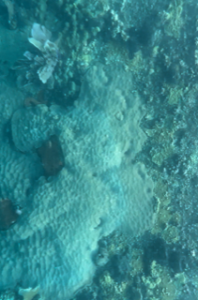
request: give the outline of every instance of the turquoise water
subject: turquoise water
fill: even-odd
[[[130,0],[82,1],[50,1],[1,0],[0,5],[0,260],[0,294],[3,299],[90,300],[122,299],[131,300],[193,300],[197,298],[197,168],[198,164],[197,145],[197,60],[198,54],[197,37],[197,4],[193,1]]]

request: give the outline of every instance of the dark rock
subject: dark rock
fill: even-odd
[[[18,217],[21,213],[21,210],[18,210],[14,205],[11,200],[7,199],[0,199],[0,230],[5,230],[7,229],[13,224],[17,221]]]
[[[42,146],[41,147],[37,149],[37,152],[41,159],[41,160],[45,173],[46,176],[52,176],[57,174],[62,168],[64,164],[62,150],[59,142],[57,136],[53,135],[54,136],[51,136],[49,140],[44,142]]]

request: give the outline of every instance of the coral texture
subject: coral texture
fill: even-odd
[[[23,288],[40,286],[42,295],[47,299],[69,299],[81,288],[92,280],[96,266],[92,259],[97,250],[99,240],[116,230],[123,230],[133,236],[143,233],[151,225],[153,212],[152,207],[152,180],[147,176],[144,166],[140,164],[133,164],[132,160],[141,149],[145,140],[145,136],[139,125],[143,113],[140,109],[141,101],[136,93],[131,93],[132,82],[132,76],[117,66],[109,67],[97,64],[86,75],[79,98],[73,108],[64,111],[59,106],[53,105],[49,107],[43,104],[34,107],[20,108],[14,112],[12,119],[12,134],[15,150],[8,144],[9,151],[16,153],[22,158],[18,168],[23,168],[20,173],[24,180],[31,178],[36,170],[28,169],[23,158],[34,157],[32,150],[39,147],[54,134],[58,136],[64,159],[65,165],[56,176],[50,177],[48,181],[40,173],[40,169],[37,170],[38,180],[32,184],[31,188],[21,186],[21,190],[17,190],[17,197],[26,201],[27,207],[20,219],[9,231],[1,233],[0,262],[1,275],[0,288],[13,287],[19,282]],[[10,173],[10,169],[4,169],[0,179],[4,177],[17,182],[18,173]],[[1,160],[2,166],[5,161]],[[2,184],[0,180],[0,189]]]

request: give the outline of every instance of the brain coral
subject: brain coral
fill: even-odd
[[[11,122],[12,137],[14,142],[14,146],[7,141],[6,146],[9,150],[10,169],[4,167],[1,175],[0,186],[2,190],[2,179],[6,178],[7,190],[14,190],[13,194],[18,200],[22,199],[25,206],[23,214],[18,223],[8,231],[1,232],[0,263],[1,275],[0,288],[13,287],[18,283],[24,288],[40,285],[43,296],[47,299],[70,299],[78,289],[90,282],[94,274],[95,266],[92,260],[93,255],[97,250],[98,240],[116,230],[122,230],[127,231],[133,235],[141,234],[152,222],[152,180],[148,177],[144,168],[141,164],[133,164],[132,160],[137,152],[140,151],[145,140],[145,136],[139,125],[142,114],[140,107],[141,103],[138,95],[131,92],[133,88],[132,77],[118,66],[111,67],[98,64],[89,71],[84,79],[81,93],[73,108],[65,110],[55,105],[48,107],[42,104],[34,107],[23,108],[19,106],[13,114]],[[55,133],[59,139],[64,157],[65,165],[58,175],[51,177],[47,180],[42,174],[32,150],[40,146],[48,138]],[[20,185],[15,192],[15,186],[10,186],[10,182],[17,182],[19,176]],[[1,154],[0,159],[1,166],[6,165]],[[6,152],[1,145],[0,152]],[[38,180],[33,180],[36,172]],[[31,182],[31,186],[25,184],[26,181]],[[23,177],[24,185],[20,183]],[[33,161],[36,167],[32,168]]]

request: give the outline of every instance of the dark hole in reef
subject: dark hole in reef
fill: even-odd
[[[177,154],[174,154],[166,160],[165,161],[162,166],[163,169],[164,167],[169,175],[173,172],[178,171],[176,172],[180,175],[182,175],[184,171],[182,166],[183,165],[179,163],[181,159],[180,157],[181,156],[176,153]]]
[[[175,134],[176,138],[175,146],[177,147],[181,147],[182,146],[182,142],[185,137],[186,133],[187,132],[183,129],[179,129]]]
[[[160,77],[163,83],[164,82],[165,82],[171,85],[173,85],[175,82],[176,75],[175,70],[173,66],[166,66],[166,62],[164,60],[164,56],[162,59],[162,57],[157,60],[156,61],[156,68],[157,66],[159,67],[161,71],[160,73]]]
[[[153,27],[149,24],[152,22],[145,22],[141,28],[137,31],[137,39],[138,43],[144,47],[146,46],[146,48],[149,44],[151,40],[153,29]]]
[[[192,256],[187,249],[182,249],[182,245],[181,245],[177,243],[173,245],[169,244],[166,243],[162,238],[158,237],[155,238],[151,236],[151,238],[144,241],[143,242],[144,255],[143,256],[143,269],[146,276],[149,276],[151,273],[151,264],[154,260],[155,261],[161,265],[167,267],[171,269],[170,275],[173,276],[178,273],[180,273],[187,269],[191,269],[195,264],[198,265],[198,264]]]
[[[133,59],[133,58],[135,54],[138,50],[138,44],[133,41],[135,40],[129,39],[126,43],[126,47],[128,51],[128,55],[129,59]]]
[[[132,285],[128,286],[126,289],[126,295],[128,300],[138,300],[142,299],[143,293],[143,284],[138,284],[138,288],[136,288]],[[141,292],[140,290],[141,287]]]
[[[183,249],[181,244],[176,244],[173,250],[170,245],[169,249],[170,248],[168,252],[168,261],[167,263],[173,272],[173,275],[183,272],[187,270],[191,270],[192,268],[196,268],[197,270],[198,264],[196,260],[192,255],[188,249]]]
[[[93,293],[92,295],[91,291],[84,290],[84,291],[79,292],[75,297],[76,300],[92,300],[94,299],[93,297]]]
[[[54,90],[48,93],[49,103],[53,103],[55,102],[59,105],[65,108],[69,107],[74,105],[74,102],[79,96],[81,88],[81,79],[83,78],[84,74],[80,74],[78,71],[75,71],[75,78],[70,78],[66,84],[65,87],[60,89],[60,87],[55,86]]]
[[[146,242],[144,246],[143,265],[143,269],[146,276],[149,276],[151,271],[150,267],[153,260],[157,261],[157,262],[162,264],[163,262],[167,261],[166,252],[166,244],[163,239],[162,239],[158,237],[154,238],[151,238],[146,240]]]
[[[179,251],[174,250],[170,251],[170,252],[168,256],[168,263],[171,269],[176,273],[178,273],[182,271],[183,268],[184,270],[184,262],[181,256],[181,252]]]
[[[175,83],[175,73],[174,69],[170,67],[168,68],[164,67],[164,69],[162,71],[162,75],[164,79],[167,83],[171,84]]]
[[[126,251],[127,252],[125,252],[121,254],[115,254],[111,259],[107,265],[107,267],[112,278],[118,283],[128,279],[130,270],[131,270],[131,265],[130,263],[132,259],[131,256],[131,254]]]
[[[145,56],[148,56],[151,49],[149,49],[149,45],[151,44],[151,41],[153,33],[153,27],[154,29],[153,23],[155,22],[156,18],[156,14],[151,15],[153,16],[149,16],[148,20],[145,20],[144,24],[138,29],[136,28],[130,28],[127,32],[127,36],[128,34],[129,38],[126,42],[126,47],[128,51],[129,60],[130,58],[131,60],[134,56],[135,52],[136,52],[141,48]],[[151,21],[152,19],[152,23]]]

